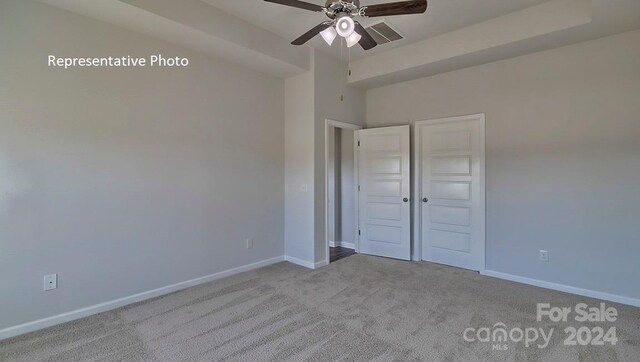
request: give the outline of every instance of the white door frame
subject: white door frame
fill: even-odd
[[[481,123],[480,146],[481,153],[480,182],[480,186],[481,192],[480,199],[483,218],[486,225],[485,210],[486,205],[485,200],[485,134],[486,130],[485,125],[485,113],[476,114],[417,121],[416,120],[414,128],[414,150],[413,165],[415,194],[413,228],[414,233],[413,242],[413,260],[422,260],[422,227],[421,223],[422,217],[422,160],[421,137],[420,126],[442,123],[455,122],[480,119]],[[480,274],[484,274],[486,265],[486,228],[483,224],[482,242],[485,253],[480,270]]]
[[[329,265],[330,261],[329,230],[328,224],[329,214],[329,209],[327,204],[328,186],[329,182],[328,175],[329,175],[328,168],[328,137],[329,127],[332,127],[356,131],[364,128],[361,126],[352,124],[328,119],[325,119],[325,135],[324,133],[325,147],[324,164],[325,170],[325,201],[324,199],[325,207],[325,254],[326,256],[325,265]],[[355,212],[354,235],[358,235],[358,194],[357,190],[358,180],[357,172],[358,166],[357,147],[354,147],[354,186],[353,184],[355,199]],[[355,241],[356,253],[359,249],[359,240],[357,237]],[[357,146],[357,138],[354,133],[354,146]]]

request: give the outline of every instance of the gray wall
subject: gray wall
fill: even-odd
[[[347,65],[330,56],[315,50],[310,49],[310,71],[287,79],[285,83],[285,177],[286,183],[285,200],[285,254],[293,261],[310,267],[317,263],[321,266],[326,259],[325,241],[326,233],[325,213],[327,205],[325,187],[326,178],[325,169],[325,120],[327,119],[363,125],[366,111],[365,92],[347,84]]]
[[[367,126],[372,127],[413,123],[417,120],[486,112],[486,251],[487,269],[500,272],[640,299],[640,269],[638,262],[640,251],[640,107],[640,30],[538,53],[371,90],[367,94]],[[538,249],[548,249],[550,261],[546,264],[538,260]]]
[[[314,178],[316,186],[314,192],[315,198],[315,262],[320,262],[326,260],[325,239],[325,217],[326,199],[324,183],[326,179],[325,170],[325,120],[327,119],[364,126],[366,110],[366,95],[364,91],[348,84],[348,66],[336,59],[316,50],[313,55],[315,80],[314,84],[315,94],[315,174]]]
[[[314,208],[309,206],[314,204],[314,96],[314,80],[313,71],[309,71],[300,75],[286,79],[285,84],[285,215],[285,255],[311,263],[314,259]],[[320,187],[324,187],[323,183]]]
[[[331,126],[328,127],[327,144],[329,147],[327,154],[327,168],[328,172],[327,179],[328,180],[327,191],[328,217],[327,222],[328,240],[333,241],[351,243],[355,242],[354,230],[355,226],[354,222],[355,216],[355,199],[354,184],[355,180],[354,159],[354,131]]]
[[[284,82],[156,40],[31,1],[3,0],[0,4],[0,196],[0,329],[278,256],[283,255],[284,165]],[[189,57],[192,65],[185,69],[83,69],[63,70],[46,68],[46,56],[51,53],[61,56],[146,56],[157,53]],[[59,289],[43,293],[43,274],[59,273]],[[245,238],[254,238],[254,249],[246,250]]]
[[[342,190],[343,186],[342,177],[342,154],[341,150],[342,142],[342,133],[340,128],[331,127],[334,131],[333,152],[334,162],[333,166],[334,182],[333,199],[335,200],[333,204],[330,208],[333,208],[333,212],[335,219],[335,238],[329,238],[329,240],[340,241],[342,240]],[[329,174],[328,179],[332,178]]]
[[[327,212],[327,226],[328,240],[333,241],[339,240],[339,228],[340,202],[337,193],[340,188],[340,181],[336,179],[339,175],[340,157],[340,151],[337,147],[339,143],[336,142],[340,135],[339,129],[338,129],[329,125],[327,133],[327,203],[328,207]]]
[[[354,232],[356,223],[355,216],[355,206],[356,208],[354,185],[355,180],[354,157],[354,131],[346,129],[340,129],[341,137],[340,151],[341,155],[341,160],[340,164],[341,172],[341,202],[340,207],[341,213],[340,217],[341,223],[341,236],[340,241],[348,243],[355,243],[356,237]]]

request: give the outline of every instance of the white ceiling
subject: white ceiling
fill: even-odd
[[[399,31],[407,39],[382,45],[366,52],[359,47],[351,48],[351,60],[358,59],[458,29],[548,1],[549,0],[430,0],[426,14],[414,15],[394,16],[382,18],[368,18],[360,19],[361,23],[366,26],[384,19]],[[303,10],[266,2],[262,0],[201,0],[217,8],[247,21],[291,41],[295,39],[314,26],[327,19],[324,14]],[[318,36],[307,44],[322,51],[329,52],[337,57],[341,56],[340,42],[335,42],[331,48]],[[398,0],[361,0],[361,6],[389,2],[393,2]],[[325,0],[306,0],[305,1],[325,6]],[[345,51],[342,56],[346,59],[347,55]]]
[[[227,13],[199,0],[77,0],[38,0],[51,5],[167,41],[208,54],[219,57],[261,72],[281,77],[288,77],[309,69],[309,51],[305,48],[295,47],[283,38]]]
[[[429,0],[429,8],[426,14],[388,17],[388,21],[408,39],[394,43],[382,45],[366,52],[355,46],[350,56],[352,74],[349,78],[349,83],[365,88],[370,88],[499,60],[640,28],[640,0]],[[48,4],[146,34],[240,64],[282,78],[309,70],[310,48],[293,46],[289,42],[327,18],[322,14],[256,0],[38,0]],[[342,48],[336,43],[331,49],[317,36],[309,45],[340,58]],[[361,0],[362,5],[380,3],[386,0]],[[361,21],[365,25],[382,20],[375,18]],[[307,0],[323,6],[325,0]],[[347,60],[346,51],[342,59]]]
[[[371,88],[473,66],[532,53],[633,30],[640,29],[640,0],[551,0],[537,5],[480,23],[360,59],[352,62],[350,67],[352,74],[349,78],[349,83],[365,88]]]

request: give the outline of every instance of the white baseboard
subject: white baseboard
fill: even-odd
[[[5,339],[45,328],[118,308],[127,305],[167,294],[243,272],[259,268],[276,263],[280,262],[285,260],[284,256],[277,257],[242,266],[182,282],[159,288],[87,307],[53,316],[7,328],[0,330],[0,340]]]
[[[545,288],[569,293],[618,303],[638,307],[640,307],[640,299],[591,290],[550,282],[515,275],[499,272],[489,270],[485,270],[482,274],[488,276],[497,278]]]
[[[331,247],[335,247],[339,246],[351,249],[355,249],[355,243],[351,243],[342,241],[329,241],[329,246]]]
[[[327,265],[325,260],[319,262],[315,262],[315,263],[304,260],[289,256],[285,256],[284,259],[294,264],[302,266],[311,269],[316,269],[323,266]]]

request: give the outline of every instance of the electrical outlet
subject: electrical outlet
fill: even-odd
[[[539,253],[539,260],[542,261],[547,262],[549,261],[548,252],[547,250],[540,250]]]
[[[57,288],[57,274],[51,274],[49,275],[45,275],[44,278],[44,291],[52,290]]]
[[[247,239],[246,240],[246,248],[248,249],[252,249],[253,247],[253,239],[249,238]]]

